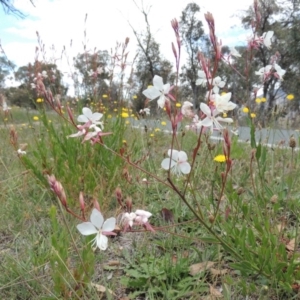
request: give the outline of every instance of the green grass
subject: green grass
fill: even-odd
[[[299,204],[299,153],[288,149],[257,147],[255,154],[249,144],[239,144],[233,136],[231,155],[233,166],[228,176],[223,196],[219,198],[222,186],[221,173],[225,171],[225,163],[215,163],[212,158],[222,153],[222,143],[215,144],[214,149],[209,149],[206,138],[202,136],[202,144],[195,161],[195,167],[185,194],[185,200],[195,211],[208,228],[200,222],[176,192],[168,187],[167,173],[159,166],[170,146],[172,137],[161,132],[145,132],[125,125],[125,120],[120,118],[105,119],[105,131],[113,131],[112,135],[103,138],[105,145],[124,157],[114,155],[102,145],[82,144],[80,139],[65,138],[75,130],[70,124],[40,111],[38,122],[16,127],[18,140],[14,146],[10,142],[9,127],[1,127],[0,132],[2,143],[0,158],[1,169],[0,222],[0,299],[117,299],[124,297],[137,299],[207,299],[221,288],[224,299],[245,299],[246,295],[251,299],[297,299],[299,276],[298,226]],[[93,251],[89,242],[93,238],[81,236],[76,227],[79,221],[66,212],[49,188],[46,178],[47,174],[54,174],[64,187],[69,208],[80,215],[79,193],[83,191],[85,199],[85,213],[88,218],[96,198],[105,218],[116,216],[120,222],[121,209],[114,195],[116,187],[121,187],[124,199],[132,198],[133,209],[145,209],[152,212],[151,223],[156,229],[155,233],[139,231],[122,233],[110,239],[107,251]],[[178,142],[191,160],[197,137],[193,131],[178,135]],[[184,191],[187,177],[172,177],[170,178],[180,193]],[[191,265],[213,261],[213,266],[191,275]],[[19,158],[15,150],[23,143],[27,143],[26,155]],[[171,218],[165,220],[162,211],[170,212]],[[152,173],[159,178],[160,182],[146,172]],[[215,214],[220,199],[220,212]],[[147,178],[148,184],[143,183],[142,178]],[[252,152],[254,158],[251,165]],[[26,120],[24,115],[20,120]]]

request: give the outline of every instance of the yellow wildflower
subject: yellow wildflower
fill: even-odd
[[[181,103],[176,103],[176,107],[181,107]]]
[[[164,121],[163,122],[162,120],[161,125],[166,126],[167,123]]]
[[[112,115],[110,114],[106,117],[108,118],[112,118]]]
[[[41,103],[45,101],[41,98],[39,98],[35,101],[38,103]]]
[[[264,97],[262,97],[261,100],[261,102],[266,102],[267,99]]]
[[[249,108],[248,107],[244,107],[243,110],[244,113],[248,113],[249,112]]]
[[[39,117],[37,116],[33,116],[33,120],[36,121],[40,120],[39,119]]]
[[[262,102],[261,98],[257,98],[256,97],[255,102],[259,104],[260,103]]]
[[[127,125],[131,124],[130,123],[128,120],[124,123]]]
[[[154,131],[157,132],[161,131],[160,128],[155,128]]]
[[[225,155],[217,155],[214,159],[214,161],[219,162],[221,163],[226,161],[226,159]]]
[[[154,137],[154,134],[152,133],[151,132],[150,137]]]
[[[130,117],[128,116],[130,115],[126,112],[122,112],[121,115],[121,117],[126,118]]]
[[[102,97],[103,98],[108,98],[108,95],[107,94],[103,94]]]
[[[294,99],[294,95],[293,94],[289,94],[289,96],[288,94],[286,98],[289,100],[293,100]]]
[[[256,116],[256,114],[255,113],[251,113],[250,116],[251,118],[255,118]]]
[[[135,96],[134,94],[133,99],[137,99],[138,98],[136,94]]]

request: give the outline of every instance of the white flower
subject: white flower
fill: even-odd
[[[26,151],[24,151],[20,149],[17,150],[18,155],[26,155]]]
[[[47,72],[48,71],[43,70],[45,71],[42,71],[41,75],[43,78],[47,78],[48,77]]]
[[[144,114],[149,115],[150,115],[150,109],[148,108],[143,108],[145,109],[140,109],[139,114],[144,115]]]
[[[77,225],[77,229],[79,230],[82,235],[87,235],[96,234],[96,236],[93,242],[92,246],[96,246],[100,248],[98,249],[105,250],[106,250],[108,246],[108,240],[107,235],[114,235],[116,234],[112,232],[115,228],[116,220],[114,217],[107,219],[104,223],[104,219],[102,215],[98,210],[94,208],[90,217],[90,222],[84,222],[80,224]]]
[[[180,151],[169,149],[168,152],[169,158],[166,158],[162,161],[161,166],[163,169],[167,170],[171,169],[172,172],[178,175],[182,174],[181,173],[185,174],[189,174],[191,170],[191,166],[190,165],[187,161],[187,155],[184,151]]]
[[[168,94],[170,90],[170,84],[163,84],[163,80],[161,76],[155,75],[153,79],[153,86],[148,87],[147,90],[144,90],[143,93],[145,96],[151,100],[153,100],[159,97],[158,101],[157,102],[159,107],[162,108],[166,105],[165,104],[166,99],[165,95],[169,95]]]
[[[30,83],[31,87],[31,89],[35,89],[36,88],[36,84],[32,83]]]
[[[241,55],[234,47],[230,47],[230,55],[236,57],[241,57]]]
[[[283,70],[279,65],[275,63],[274,66],[274,67],[276,71],[274,74],[279,80],[283,80],[283,76],[285,75],[286,71],[287,70]]]
[[[78,116],[77,121],[83,123],[91,122],[93,124],[100,125],[102,129],[103,126],[103,123],[98,121],[102,118],[103,114],[101,113],[95,112],[97,113],[92,113],[91,109],[84,107],[82,110],[83,114]],[[91,129],[91,126],[90,127]]]
[[[5,100],[3,100],[2,103],[2,108],[4,112],[7,112],[12,108],[8,106]]]
[[[90,77],[94,75],[94,71],[91,69],[87,71],[88,76],[90,76]]]
[[[136,217],[138,216],[136,214],[132,212],[130,213],[127,212],[123,214],[123,218],[121,218],[125,221],[125,225],[130,225],[128,226],[132,227]]]
[[[136,215],[135,220],[138,223],[144,224],[148,223],[148,219],[153,215],[149,212],[144,210],[136,210],[135,215]]]
[[[263,40],[263,44],[268,48],[272,47],[271,46],[271,41],[274,33],[273,31],[269,31],[264,33],[263,34],[262,36]]]
[[[225,86],[225,82],[223,81],[222,81],[221,77],[217,76],[218,77],[214,78],[212,84],[213,84],[213,88],[212,90],[214,94],[220,93],[219,92],[219,88],[223,88]]]
[[[255,72],[255,74],[259,76],[263,79],[265,80],[270,74],[270,72],[273,67],[272,65],[267,65],[267,66],[262,68]]]
[[[216,94],[214,98],[214,104],[218,112],[225,112],[230,111],[236,108],[237,105],[234,103],[230,101],[229,101],[231,97],[231,93],[227,93],[222,95]]]
[[[181,111],[182,115],[184,115],[186,117],[193,117],[194,115],[192,110],[193,106],[193,103],[192,103],[188,101],[184,101],[183,106],[182,104]]]
[[[226,118],[216,117],[220,112],[216,109],[215,108],[212,112],[211,110],[207,104],[203,103],[201,103],[200,106],[201,111],[206,115],[206,119],[205,117],[201,122],[201,125],[205,127],[210,127],[211,131],[212,132],[213,132],[214,126],[214,124],[217,130],[221,130],[224,128],[223,127],[219,122],[219,121],[228,123],[232,123],[234,121],[230,118]]]
[[[206,85],[207,80],[206,75],[204,71],[200,70],[199,72],[198,70],[198,77],[199,77],[196,81],[196,85],[202,85],[204,88]]]

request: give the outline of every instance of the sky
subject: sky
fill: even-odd
[[[137,43],[129,23],[138,31],[145,31],[145,23],[142,15],[135,3],[140,7],[144,5],[145,10],[149,12],[148,17],[152,32],[156,40],[161,46],[161,51],[164,57],[172,61],[173,57],[171,46],[171,42],[175,42],[175,37],[169,22],[174,18],[179,20],[182,11],[191,0],[178,0],[174,1],[162,0],[134,0],[112,0],[87,0],[83,1],[71,0],[33,0],[34,6],[27,0],[14,0],[15,7],[22,11],[27,16],[22,19],[15,16],[5,14],[0,6],[0,42],[8,58],[19,67],[35,61],[35,50],[38,45],[36,32],[38,32],[45,47],[47,60],[55,60],[59,69],[66,73],[68,72],[67,56],[71,62],[76,55],[84,52],[84,43],[87,50],[93,52],[95,48],[99,50],[109,50],[115,47],[116,42],[123,42],[126,37],[130,37],[129,50],[129,60],[134,57]],[[253,0],[195,0],[201,9],[199,16],[203,22],[205,31],[208,32],[204,17],[204,13],[208,11],[212,13],[215,19],[217,37],[225,44],[231,46],[245,44],[246,33],[242,28],[238,16],[253,3]],[[63,47],[66,48],[64,59],[60,60]],[[86,37],[83,35],[86,30]],[[72,39],[72,47],[70,45]],[[87,18],[85,23],[86,13]]]

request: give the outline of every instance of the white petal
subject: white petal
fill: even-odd
[[[153,79],[153,83],[154,87],[160,91],[163,91],[164,89],[163,81],[162,77],[161,77],[157,75],[155,75]]]
[[[108,239],[105,235],[101,234],[100,233],[97,237],[97,247],[98,245],[99,249],[103,250],[106,250],[108,246]]]
[[[98,231],[95,227],[91,222],[86,222],[79,224],[76,226],[78,230],[79,230],[82,235],[89,235],[93,234],[98,233]]]
[[[165,102],[166,100],[164,95],[161,95],[157,102],[157,103],[160,108],[164,108],[165,104]]]
[[[212,122],[211,118],[206,117],[206,118],[201,121],[201,125],[205,127],[209,127],[212,126],[213,122]]]
[[[90,121],[92,118],[92,116],[93,114],[90,108],[85,107],[82,109],[83,115],[85,115]]]
[[[177,161],[178,157],[178,155],[179,151],[174,149],[172,150],[173,149],[169,149],[168,152],[168,156],[171,157],[172,159]],[[172,157],[171,156],[172,154]]]
[[[153,87],[150,87],[146,90],[143,91],[143,94],[148,98],[152,100],[153,100],[160,96],[161,94],[161,92],[156,88],[152,86]]]
[[[81,130],[83,131],[78,131],[77,133],[69,135],[68,137],[67,135],[67,138],[72,137],[77,137],[81,136],[85,134],[85,130]]]
[[[191,170],[191,167],[189,163],[187,162],[182,162],[184,163],[180,163],[179,167],[180,167],[181,172],[184,174],[189,174]]]
[[[162,168],[166,170],[170,170],[168,169],[171,168],[176,165],[176,162],[175,161],[170,159],[171,158],[166,158],[162,161],[161,166]]]
[[[91,222],[96,228],[101,229],[101,228],[103,224],[104,219],[102,215],[98,210],[94,208],[92,211],[92,213],[90,217]]]
[[[217,117],[216,120],[221,122],[232,123],[233,123],[233,119],[231,118],[227,118]]]
[[[187,161],[188,157],[187,159],[187,155],[186,152],[182,151],[179,151],[178,155],[178,159],[180,162],[184,162]]]
[[[214,89],[212,89],[214,94],[218,94],[219,90],[219,88],[216,84],[213,88]]]
[[[144,216],[148,218],[150,218],[152,215],[153,214],[149,212],[144,210],[136,210],[135,214],[140,216]]]
[[[78,122],[85,123],[89,121],[89,119],[84,115],[79,115],[77,119]]]
[[[109,218],[104,222],[104,223],[102,227],[102,231],[113,231],[115,229],[116,219],[113,217]]]
[[[170,89],[170,84],[165,84],[163,88],[164,94],[168,94]]]
[[[218,85],[221,89],[222,88],[225,86],[225,82],[224,81],[220,81]]]
[[[204,103],[200,103],[200,108],[203,113],[208,116],[211,116],[211,110],[208,105]]]
[[[199,70],[198,73],[198,77],[203,78],[201,79],[206,79],[206,76],[204,71],[203,70]]]
[[[93,113],[92,118],[93,121],[97,121],[101,119],[103,115],[104,114],[100,113],[96,112],[97,113]]]

